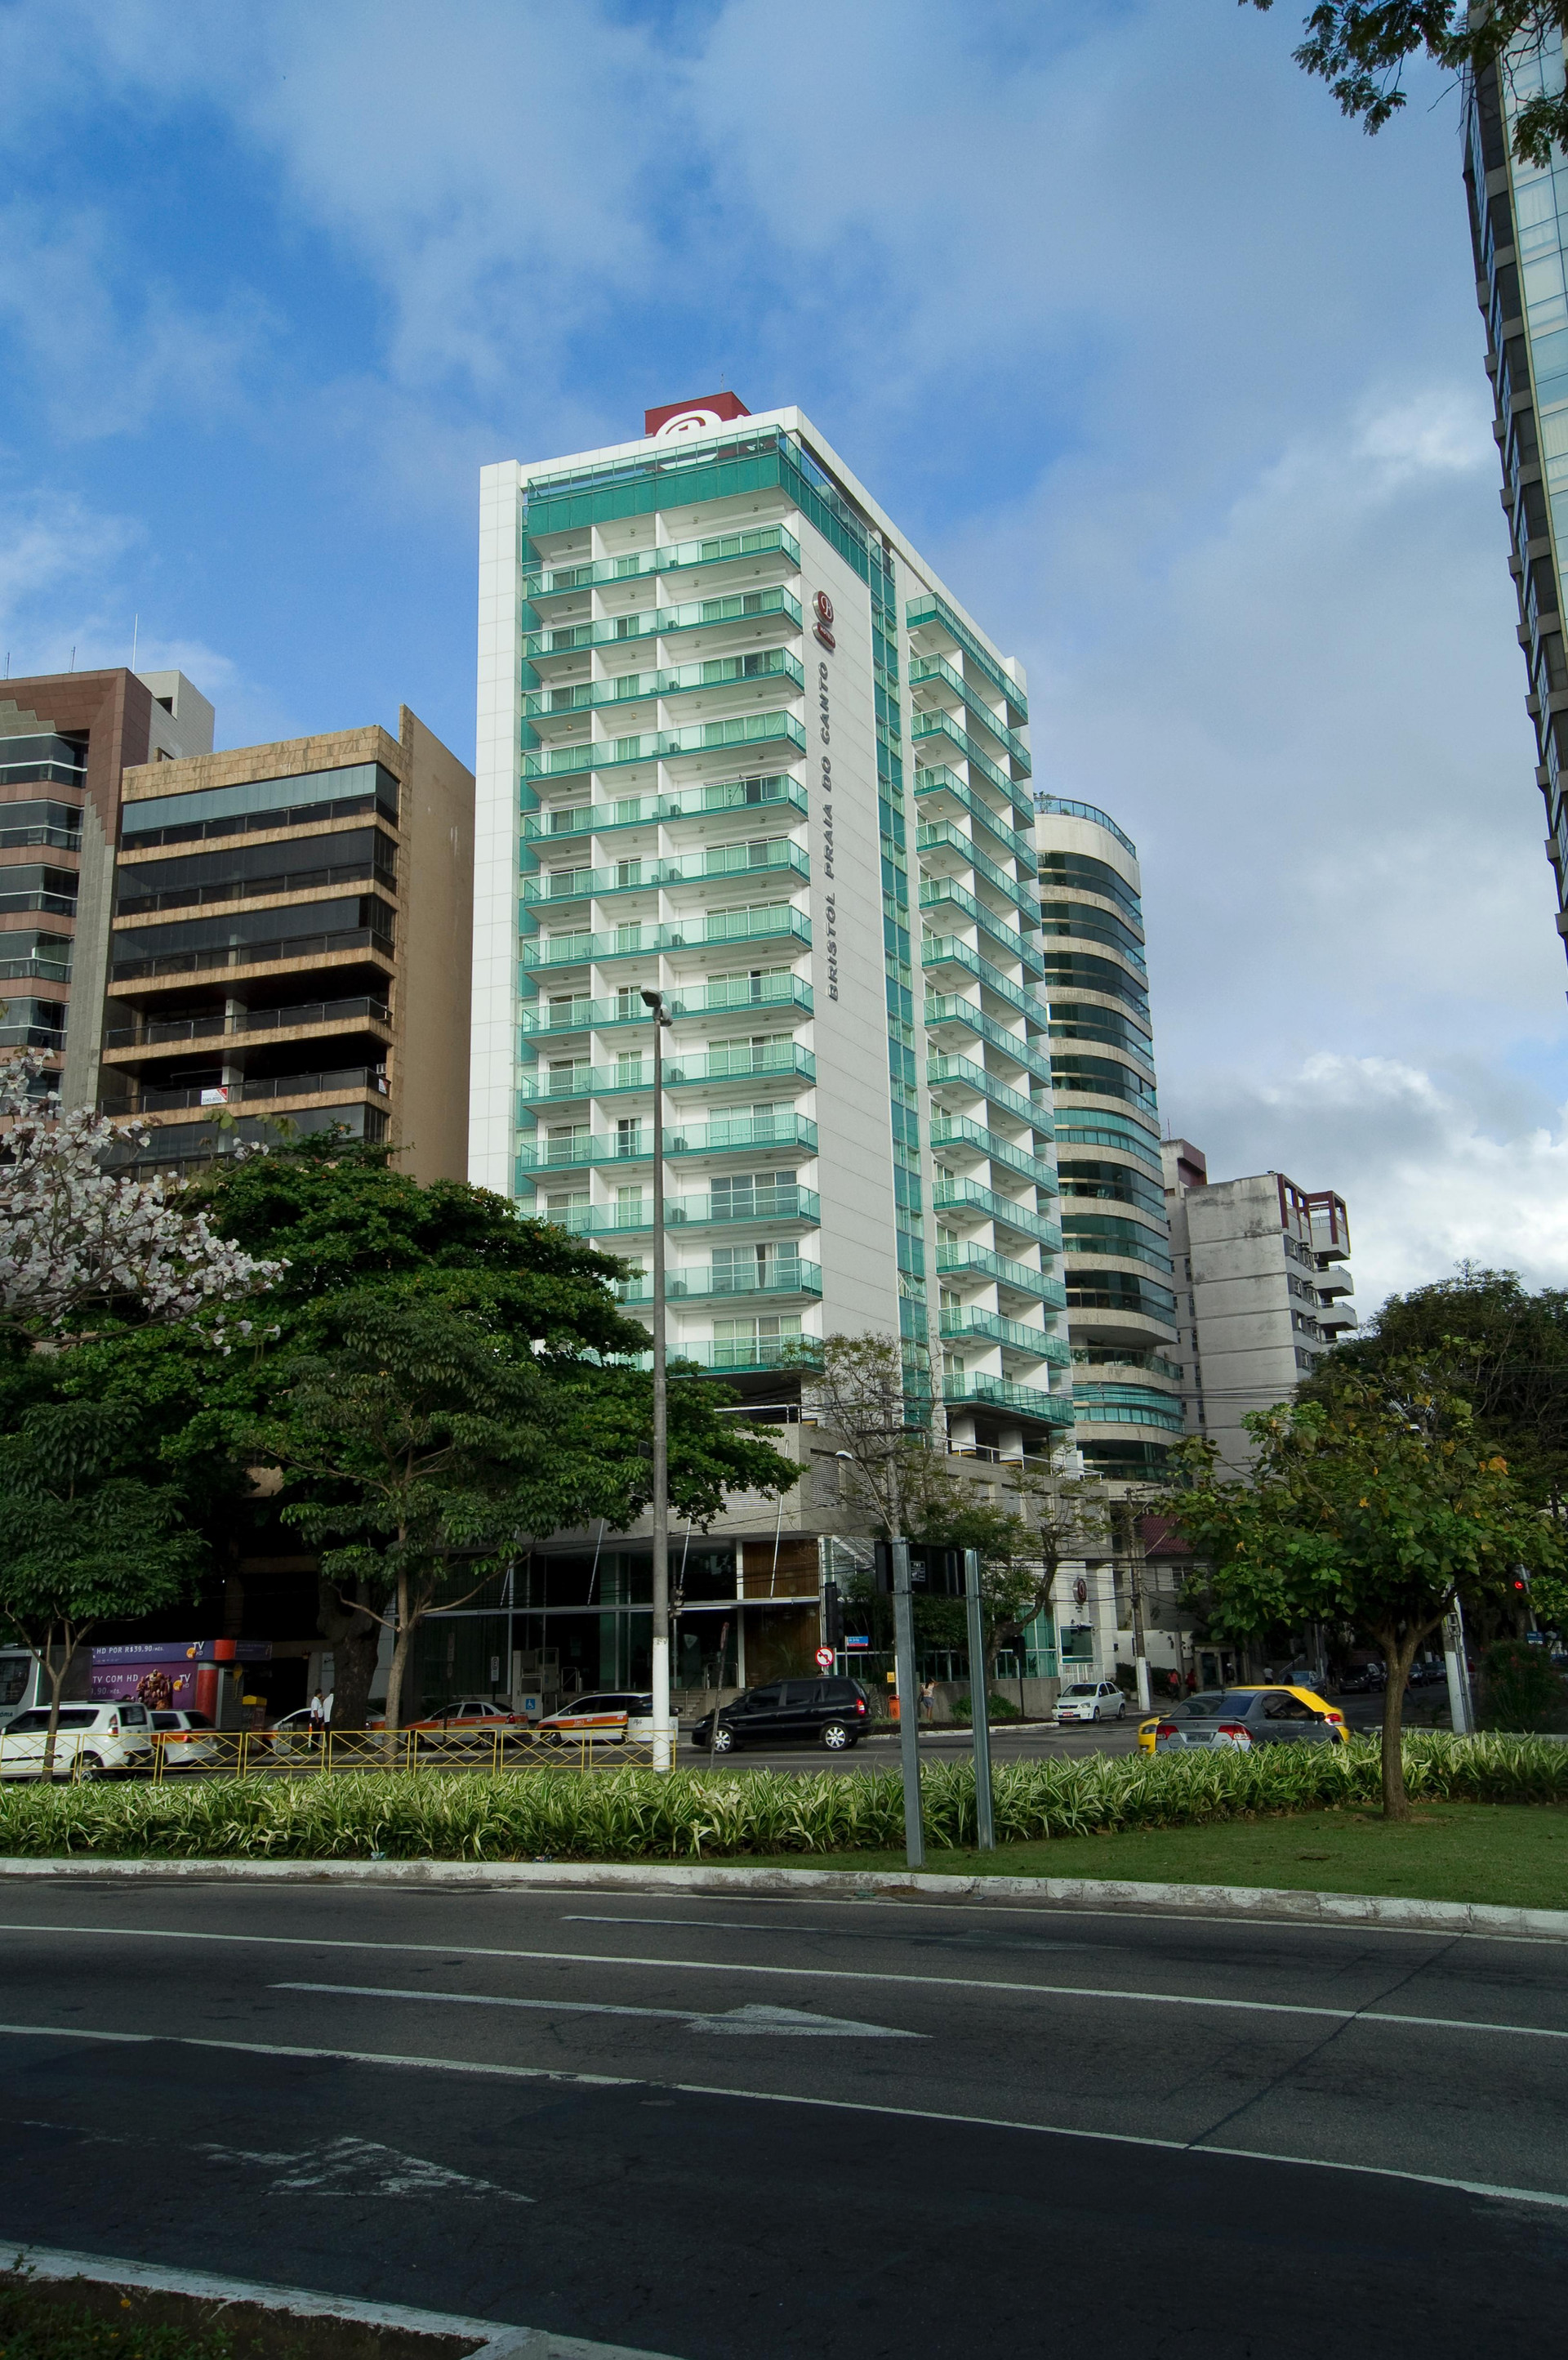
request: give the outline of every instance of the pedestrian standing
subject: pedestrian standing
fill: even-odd
[[[921,1721],[931,1721],[934,1714],[934,1681],[928,1679],[920,1688],[919,1695],[919,1717]]]
[[[311,1697],[309,1708],[309,1720],[310,1742],[312,1749],[321,1742],[326,1724],[326,1702],[322,1692],[319,1688]]]

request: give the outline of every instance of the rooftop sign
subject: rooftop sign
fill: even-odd
[[[735,395],[727,391],[694,399],[650,408],[645,411],[645,435],[662,441],[705,433],[727,422],[751,414]]]

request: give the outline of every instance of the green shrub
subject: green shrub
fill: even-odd
[[[1494,1644],[1482,1659],[1484,1717],[1489,1728],[1519,1732],[1541,1729],[1559,1720],[1568,1704],[1568,1693],[1544,1646],[1509,1638]]]
[[[1017,1702],[999,1691],[991,1691],[988,1700],[988,1718],[991,1722],[1001,1721],[1020,1721],[1023,1716]],[[966,1695],[954,1699],[952,1709],[954,1720],[968,1725],[972,1718],[971,1698]]]
[[[352,1773],[287,1779],[255,1776],[166,1785],[0,1786],[0,1855],[345,1860],[705,1859],[742,1853],[791,1855],[903,1848],[900,1775],[789,1774],[730,1768],[679,1772],[532,1770],[495,1775]],[[1241,1753],[1060,1758],[1004,1765],[993,1775],[997,1839],[1003,1842],[1218,1821],[1255,1813],[1380,1806],[1379,1744],[1360,1738],[1346,1746],[1269,1747]],[[1545,1740],[1493,1734],[1464,1739],[1439,1732],[1409,1734],[1403,1752],[1410,1797],[1513,1804],[1568,1801],[1568,1748]],[[929,1843],[935,1849],[975,1844],[975,1783],[969,1764],[931,1764],[920,1779]]]

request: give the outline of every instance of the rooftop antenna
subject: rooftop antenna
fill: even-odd
[[[71,661],[70,670],[73,674],[76,651],[76,646],[73,644]]]

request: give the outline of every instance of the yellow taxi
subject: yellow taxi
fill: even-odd
[[[1352,1733],[1342,1712],[1312,1688],[1291,1684],[1244,1684],[1222,1690],[1199,1691],[1139,1723],[1137,1745],[1147,1753],[1292,1742],[1349,1742]]]

